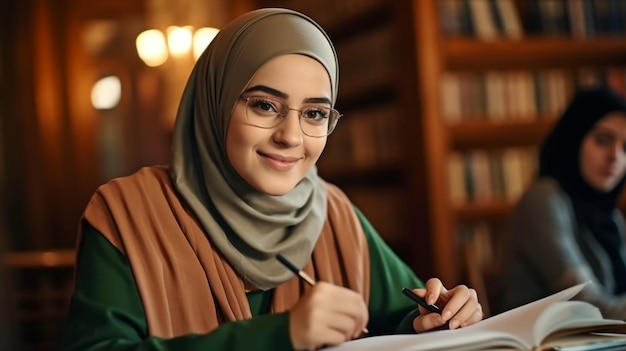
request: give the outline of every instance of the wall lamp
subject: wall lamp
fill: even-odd
[[[203,27],[193,31],[193,27],[189,26],[171,26],[167,28],[167,39],[163,32],[157,29],[149,29],[139,34],[136,39],[136,48],[139,56],[147,66],[154,67],[159,66],[166,62],[169,56],[176,58],[185,56],[192,52],[195,61],[197,59],[219,31],[219,29],[211,27]]]

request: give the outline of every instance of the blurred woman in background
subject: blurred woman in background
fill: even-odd
[[[506,310],[535,300],[582,282],[592,281],[576,298],[595,304],[606,318],[626,319],[626,253],[624,217],[618,208],[618,202],[624,184],[626,168],[626,100],[610,88],[583,89],[577,93],[545,141],[540,151],[539,176],[520,200],[512,214],[501,279],[503,294],[499,310]]]

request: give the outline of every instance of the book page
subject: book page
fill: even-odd
[[[490,349],[494,347],[502,347],[512,349],[527,349],[526,345],[513,337],[509,334],[495,331],[485,330],[478,332],[472,328],[474,325],[469,327],[453,330],[448,330],[434,331],[421,334],[410,334],[379,336],[364,338],[347,342],[338,346],[323,349],[327,351],[440,351],[446,350],[463,351]]]
[[[595,329],[600,326],[609,326],[623,323],[624,322],[608,319],[603,319],[602,315],[598,308],[588,303],[580,301],[559,301],[547,307],[544,314],[541,315],[535,324],[534,329],[534,345],[542,344],[545,339],[555,334],[554,337],[559,336],[576,333],[592,327]]]
[[[569,300],[579,292],[588,283],[582,283],[547,297],[491,317],[468,327],[454,330],[435,331],[419,334],[378,336],[354,340],[335,347],[328,348],[327,351],[367,351],[371,350],[408,351],[433,350],[473,350],[491,348],[532,349],[535,345],[539,345],[546,335],[546,325],[551,325],[551,320],[540,321],[540,326],[535,329],[535,324],[544,310],[550,311],[549,306],[563,300]],[[541,334],[535,335],[535,330],[545,332]],[[600,315],[597,323],[602,323]],[[589,317],[588,311],[582,314]],[[590,320],[585,318],[586,323]]]
[[[572,336],[562,339],[555,343],[549,343],[543,346],[540,350],[553,351],[581,351],[604,350],[624,350],[626,347],[626,335],[621,334],[599,333],[591,333],[589,334]]]
[[[482,330],[494,330],[512,334],[526,343],[527,348],[532,348],[532,345],[538,345],[545,335],[534,335],[537,333],[545,332],[547,328],[545,324],[551,322],[547,321],[535,329],[535,325],[541,314],[551,305],[559,301],[569,300],[584,288],[588,283],[582,283],[557,293],[544,298],[494,316],[469,327],[479,326],[477,327]]]

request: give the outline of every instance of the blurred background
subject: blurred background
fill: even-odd
[[[465,283],[489,293],[487,275],[496,265],[508,212],[535,173],[537,147],[577,86],[608,83],[626,95],[626,1],[620,0],[308,0],[115,0],[101,1],[65,0],[4,0],[0,2],[0,314],[0,349],[5,350],[57,350],[71,287],[76,233],[82,210],[97,187],[112,178],[130,174],[145,165],[168,164],[171,133],[178,102],[197,53],[226,22],[251,9],[271,6],[292,8],[306,13],[326,28],[337,49],[340,63],[340,87],[337,108],[344,114],[318,165],[322,177],[341,186],[372,222],[388,243],[421,278],[440,276],[446,285]],[[480,296],[487,306],[489,295]]]
[[[246,9],[237,6],[252,6],[244,2],[220,1],[114,0],[110,1],[46,0],[3,0],[0,4],[0,90],[0,206],[2,210],[0,221],[2,269],[0,273],[0,350],[56,350],[71,286],[76,233],[83,208],[98,185],[112,178],[129,174],[144,165],[167,164],[169,157],[169,139],[179,97],[195,59],[191,48],[169,52],[165,41],[165,57],[144,62],[139,56],[136,41],[140,33],[150,29],[159,29],[163,40],[172,26],[188,28],[190,36],[203,27],[219,27]],[[174,48],[187,40],[184,32],[182,37],[171,41]],[[149,44],[148,48],[160,48],[155,44]]]
[[[0,90],[0,206],[1,256],[0,285],[0,348],[4,350],[56,350],[71,288],[76,232],[83,208],[98,185],[116,177],[130,174],[142,166],[168,163],[171,132],[179,98],[198,53],[207,45],[208,41],[199,37],[205,31],[210,36],[225,23],[244,12],[264,5],[254,1],[202,0],[113,0],[109,1],[47,0],[3,0],[0,5]]]

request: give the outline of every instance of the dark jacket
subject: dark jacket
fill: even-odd
[[[570,198],[554,179],[543,176],[533,184],[521,199],[512,214],[507,241],[507,245],[501,279],[504,290],[501,300],[496,302],[498,311],[503,311],[546,296],[581,282],[592,281],[576,298],[595,304],[606,318],[626,319],[626,295],[616,296],[611,293],[615,286],[609,258],[593,234],[577,222]],[[624,218],[616,208],[614,216],[623,240],[625,239]]]

